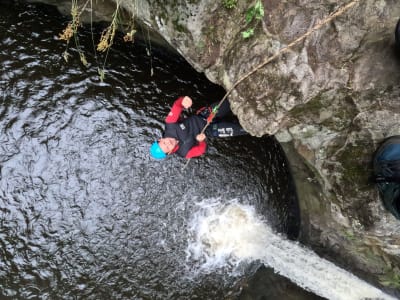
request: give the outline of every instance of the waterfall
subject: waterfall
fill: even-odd
[[[332,300],[389,299],[393,298],[347,271],[320,257],[315,253],[296,242],[286,239],[273,231],[262,217],[258,215],[252,206],[240,204],[235,200],[223,204],[218,198],[201,202],[197,204],[198,209],[195,213],[189,225],[189,233],[188,258],[197,261],[202,261],[201,268],[208,269],[221,267],[225,264],[236,265],[243,262],[256,260],[260,261],[265,265],[273,268],[279,274],[286,277],[299,286],[320,296]]]

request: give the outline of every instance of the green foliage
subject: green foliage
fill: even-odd
[[[398,269],[397,268],[393,268],[395,269],[391,270],[384,275],[380,277],[380,283],[385,286],[397,289],[400,289],[400,274]]]
[[[223,0],[223,6],[228,9],[232,9],[236,7],[237,3],[237,0]]]
[[[246,13],[246,23],[249,23],[254,20],[252,19],[261,20],[264,16],[264,8],[262,3],[261,0],[258,0],[255,5],[249,8]]]
[[[348,230],[344,232],[345,237],[350,240],[352,241],[356,241],[357,239],[352,231]]]
[[[98,68],[98,71],[99,77],[102,83],[104,81],[105,75],[105,69],[103,68]]]
[[[81,63],[86,67],[90,67],[86,57],[86,56],[81,49],[77,32],[81,24],[80,19],[81,14],[86,10],[88,5],[90,4],[91,20],[91,25],[93,48],[94,52],[101,52],[105,53],[104,61],[101,67],[98,67],[98,72],[100,80],[103,82],[105,77],[105,67],[109,51],[114,41],[115,35],[118,28],[121,23],[120,16],[120,4],[121,0],[116,0],[116,7],[112,16],[112,20],[110,24],[101,34],[100,40],[96,48],[94,42],[92,22],[93,4],[93,0],[88,0],[81,6],[78,5],[78,0],[71,0],[71,11],[72,21],[69,22],[67,26],[59,36],[59,39],[66,41],[66,49],[63,54],[64,60],[68,63],[69,58],[71,55],[68,51],[69,42],[73,38],[75,42],[75,46],[78,51]],[[123,38],[125,42],[133,42],[135,32],[133,20],[134,16],[132,14],[132,24],[128,26],[128,31]],[[97,63],[97,57],[95,53],[96,61]]]
[[[253,26],[242,32],[242,38],[247,39],[254,35],[254,29],[258,22],[262,20],[264,16],[264,7],[261,0],[257,0],[257,1],[254,6],[252,6],[247,10],[245,18],[246,24],[250,25],[249,24],[253,23],[254,19],[256,23]]]
[[[242,33],[242,37],[245,39],[249,38],[254,35],[254,28],[250,28],[245,31],[241,32]]]

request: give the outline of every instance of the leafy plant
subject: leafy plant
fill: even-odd
[[[115,35],[118,25],[119,3],[119,1],[116,2],[117,6],[112,16],[112,20],[110,25],[103,31],[100,38],[100,42],[97,44],[97,48],[96,50],[100,52],[106,52],[105,57],[102,68],[98,68],[98,73],[100,77],[101,82],[103,82],[105,77],[105,66],[107,59],[109,51],[113,43]]]
[[[246,22],[249,23],[254,19],[258,20],[262,20],[262,19],[264,16],[264,8],[262,3],[261,0],[257,0],[256,4],[248,9],[246,15]]]
[[[59,36],[59,40],[66,40],[67,47],[63,54],[63,58],[68,62],[68,59],[70,55],[68,52],[68,46],[71,38],[73,37],[75,42],[76,47],[79,53],[82,64],[87,68],[88,64],[85,56],[81,49],[77,32],[80,25],[80,17],[82,13],[85,9],[89,2],[89,0],[87,0],[85,4],[80,8],[78,4],[77,0],[72,0],[71,5],[71,11],[72,21],[68,23],[67,27],[63,31]]]
[[[69,22],[67,26],[59,36],[59,40],[66,40],[67,48],[62,55],[66,63],[71,55],[68,52],[68,46],[71,38],[74,38],[76,48],[77,48],[81,62],[85,67],[89,66],[85,55],[81,48],[77,32],[80,25],[80,16],[86,8],[89,2],[91,6],[89,11],[93,12],[93,0],[87,0],[83,6],[79,7],[78,4],[78,0],[71,0],[71,11],[72,21]],[[91,16],[91,26],[93,46],[94,52],[105,52],[105,57],[102,66],[98,68],[98,73],[101,81],[103,81],[105,76],[105,66],[109,51],[113,43],[116,32],[120,23],[119,16],[120,4],[121,0],[116,0],[116,8],[112,16],[111,24],[102,32],[99,43],[95,47],[94,43],[92,23],[92,14]],[[129,26],[128,32],[126,34],[123,38],[125,42],[134,42],[134,35],[136,31],[134,28],[133,15],[132,17],[132,22]],[[95,54],[96,60],[97,62],[97,57]]]
[[[257,23],[253,26],[242,32],[242,37],[245,39],[249,38],[254,35],[254,29],[258,22],[262,20],[264,16],[264,7],[261,0],[257,0],[257,1],[254,6],[252,6],[247,10],[245,18],[247,26],[255,20]]]
[[[223,4],[225,8],[230,9],[235,8],[237,4],[237,0],[223,0]]]
[[[254,35],[254,28],[250,28],[242,32],[242,37],[245,39],[249,38]]]

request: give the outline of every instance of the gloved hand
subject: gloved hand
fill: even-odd
[[[192,99],[190,97],[186,96],[185,96],[182,101],[182,106],[186,109],[190,108],[192,105]]]
[[[201,133],[197,135],[196,138],[197,141],[200,142],[204,141],[206,139],[206,135],[203,133]]]

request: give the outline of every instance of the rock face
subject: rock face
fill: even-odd
[[[395,276],[400,262],[400,222],[385,210],[373,183],[369,181],[373,153],[384,138],[400,133],[400,49],[396,49],[394,43],[394,29],[400,14],[400,6],[396,0],[354,0],[355,5],[239,84],[229,97],[233,110],[246,130],[255,136],[275,135],[285,150],[293,171],[302,210],[302,240],[316,249],[330,249],[332,257],[339,263],[352,265],[354,272],[370,275],[375,282],[384,277],[391,288],[400,286],[399,278]],[[265,14],[261,20],[245,23],[246,13],[253,3],[249,1],[237,1],[235,8],[226,8],[224,1],[198,0],[184,1],[134,0],[120,0],[121,5],[132,15],[158,33],[200,72],[204,72],[210,80],[223,86],[228,90],[242,77],[266,59],[305,33],[330,14],[351,1],[315,0],[262,0]],[[242,31],[254,28],[254,35],[246,40],[242,36]]]

